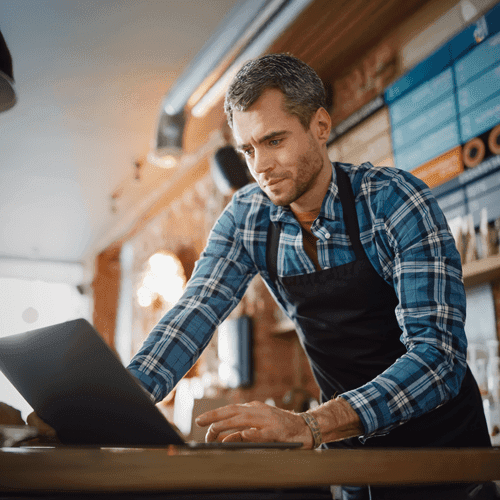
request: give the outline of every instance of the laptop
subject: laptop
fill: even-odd
[[[176,432],[139,383],[129,372],[88,321],[84,319],[78,319],[15,335],[0,338],[0,369],[41,418],[56,430],[59,439],[63,445],[111,446],[122,447],[179,445],[194,448],[291,448],[300,447],[302,443],[197,443],[187,442]]]

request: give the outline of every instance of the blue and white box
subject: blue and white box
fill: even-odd
[[[482,197],[486,194],[491,191],[500,191],[500,170],[490,175],[479,180],[480,181],[473,182],[465,186],[465,193],[468,199],[471,200]]]
[[[460,144],[460,140],[458,122],[454,121],[440,129],[430,134],[423,137],[407,148],[395,152],[395,162],[397,167],[405,170],[410,171],[452,149]]]
[[[437,101],[453,94],[454,88],[452,69],[449,68],[432,79],[418,87],[400,99],[391,104],[389,109],[392,127],[407,120],[420,113]]]
[[[458,87],[465,85],[469,81],[489,68],[500,60],[500,33],[499,33],[487,39],[474,49],[458,61],[453,66],[456,78],[456,82]]]
[[[451,120],[457,120],[457,114],[455,100],[455,96],[453,94],[436,104],[415,118],[398,126],[393,127],[393,144],[395,151],[417,140],[422,136],[444,125]]]
[[[458,100],[459,112],[463,114],[471,110],[496,94],[500,92],[500,64],[489,70],[481,76],[458,90]]]
[[[400,98],[405,94],[418,86],[422,83],[430,80],[452,64],[451,54],[449,44],[445,44],[430,56],[424,60],[386,89],[384,96],[386,103],[391,103]]]
[[[488,100],[468,113],[460,117],[460,131],[463,144],[464,143],[490,129],[500,123],[500,94],[495,97]]]

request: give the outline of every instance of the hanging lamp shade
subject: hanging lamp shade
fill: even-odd
[[[148,161],[157,166],[164,168],[170,168],[176,165],[183,152],[182,143],[185,121],[184,110],[176,114],[169,114],[166,110],[162,110],[157,124],[155,139],[152,150],[148,155]]]
[[[246,185],[249,181],[248,170],[245,163],[238,154],[232,145],[227,145],[218,149],[211,159],[211,174],[215,184],[221,193],[227,196],[236,190]]]
[[[0,31],[0,112],[5,111],[13,107],[16,102],[16,95],[14,87],[13,69],[12,58],[2,33]]]

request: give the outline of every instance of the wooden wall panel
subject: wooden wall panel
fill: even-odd
[[[205,116],[200,117],[196,117],[192,115],[188,115],[183,137],[183,145],[184,151],[188,154],[195,152],[205,145],[208,141],[211,134],[218,130],[221,131],[227,128],[226,122],[226,118],[223,107],[223,97],[211,108]]]
[[[394,166],[390,130],[389,114],[387,108],[383,108],[349,132],[342,136],[329,147],[329,156],[332,161],[338,161],[355,164],[359,164],[368,161],[376,165]]]
[[[119,256],[121,248],[121,244],[114,244],[97,256],[95,266],[95,277],[92,284],[94,297],[94,305],[93,324],[109,346],[113,348],[115,344],[115,330],[119,296],[120,280],[120,271]]]
[[[362,59],[364,55],[386,38],[402,23],[432,1],[428,0],[355,0],[351,1],[341,0],[318,0],[311,5],[287,31],[282,37],[271,46],[270,52],[290,52],[303,60],[313,67],[325,81],[331,81],[346,73],[353,63]]]

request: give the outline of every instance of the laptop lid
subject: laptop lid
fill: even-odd
[[[63,444],[129,446],[184,444],[184,440],[178,435],[133,376],[128,371],[91,325],[83,318],[16,335],[0,338],[0,368],[6,376],[41,418],[56,430],[58,437]]]

